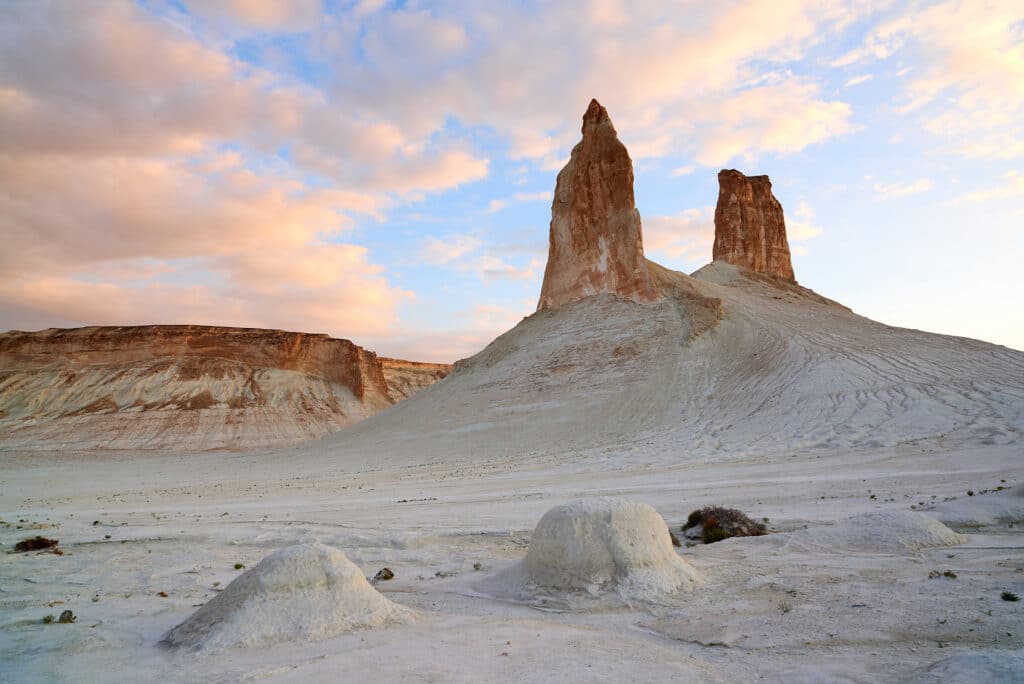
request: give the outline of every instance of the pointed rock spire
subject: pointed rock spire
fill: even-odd
[[[611,293],[637,301],[653,301],[659,297],[648,272],[643,252],[640,216],[635,207],[632,163],[625,146],[621,143],[605,108],[596,99],[591,101],[583,118],[581,142],[573,148],[569,162],[558,175],[552,207],[549,254],[538,310],[553,308],[599,293]]]
[[[715,236],[712,259],[723,261],[774,277],[795,281],[786,232],[782,206],[772,193],[770,178],[766,175],[749,177],[736,170],[721,170],[718,175],[720,189],[715,215]]]

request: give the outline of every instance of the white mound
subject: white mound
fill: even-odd
[[[1024,684],[1024,651],[998,651],[989,650],[970,653],[960,653],[937,662],[913,680],[915,684]]]
[[[323,638],[361,628],[408,621],[414,616],[411,610],[393,603],[375,590],[367,581],[358,567],[339,551],[320,544],[303,544],[285,548],[272,554],[229,584],[224,590],[185,621],[167,633],[163,642],[173,647],[217,648],[237,646],[253,646],[285,640],[307,640]]]
[[[957,528],[980,528],[999,525],[1012,525],[1024,523],[1024,485],[1012,489],[982,494],[972,497],[961,497],[956,500],[938,504],[929,509],[928,513],[945,524]]]
[[[674,552],[667,526],[661,516],[648,505],[608,498],[599,498],[574,502],[551,509],[542,518],[534,530],[527,556],[513,571],[524,576],[530,584],[547,589],[598,594],[613,590],[624,598],[642,599],[690,588],[700,580],[700,574]]]
[[[821,551],[838,550],[877,553],[899,553],[916,552],[922,549],[957,545],[966,541],[967,537],[953,531],[935,519],[924,514],[905,511],[885,511],[858,515],[835,524],[809,528],[792,533],[786,547],[804,550]]]

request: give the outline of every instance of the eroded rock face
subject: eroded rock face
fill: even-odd
[[[89,327],[0,334],[0,443],[11,449],[45,448],[58,444],[69,448],[158,449],[247,448],[290,444],[327,434],[363,419],[414,393],[445,373],[447,366],[431,363],[429,373],[414,363],[390,360],[389,369],[376,354],[348,341],[323,335],[260,329],[170,325],[162,326]]]
[[[552,309],[594,294],[611,293],[636,301],[653,301],[659,297],[649,275],[643,252],[640,216],[635,206],[632,163],[625,146],[618,140],[616,131],[604,107],[592,100],[583,119],[582,139],[572,151],[570,160],[558,175],[552,209],[549,254],[538,309]]]
[[[723,261],[771,276],[791,281],[795,280],[788,243],[782,206],[772,193],[769,176],[747,176],[736,170],[721,170],[718,175],[720,190],[715,215],[715,238],[712,259]]]
[[[398,401],[408,398],[445,377],[451,372],[452,368],[451,364],[443,364],[409,361],[383,357],[378,357],[381,364],[388,391],[393,400]]]

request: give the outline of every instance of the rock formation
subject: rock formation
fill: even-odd
[[[446,377],[452,369],[452,365],[409,361],[383,357],[377,357],[381,364],[388,391],[393,401],[399,401],[410,397],[425,388]]]
[[[32,449],[60,444],[73,448],[177,448],[182,449],[241,448],[289,444],[321,436],[363,419],[412,394],[447,373],[448,366],[428,363],[429,373],[412,362],[389,360],[386,364],[373,353],[349,341],[322,335],[258,329],[170,325],[126,327],[95,327],[0,333],[0,439],[6,448]]]
[[[570,160],[558,175],[552,207],[549,254],[538,309],[552,309],[594,294],[611,293],[636,301],[653,301],[659,297],[649,275],[643,253],[640,216],[635,207],[632,163],[625,146],[618,140],[616,131],[604,107],[592,100],[583,118],[582,139],[572,150]]]
[[[791,281],[795,280],[786,233],[782,206],[771,192],[771,183],[768,176],[747,176],[736,170],[721,170],[718,175],[720,189],[715,215],[715,237],[713,249],[713,260],[720,260],[764,274]]]

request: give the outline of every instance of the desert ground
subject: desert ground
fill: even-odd
[[[717,262],[691,277],[652,268],[661,289],[692,288],[650,305],[600,295],[530,317],[436,385],[344,431],[294,447],[242,452],[1,452],[0,539],[6,549],[33,533],[59,539],[62,553],[0,555],[0,677],[5,681],[653,681],[1024,682],[1024,609],[1001,594],[1024,595],[1024,462],[1021,458],[1024,354],[992,345],[882,326],[796,286],[782,288]],[[704,579],[694,589],[656,597],[624,598],[616,594],[535,590],[517,594],[500,585],[508,570],[526,556],[535,524],[553,506],[593,497],[616,497],[653,506],[676,534],[691,510],[712,504],[731,506],[768,521],[770,534],[675,549]],[[355,630],[318,640],[283,641],[254,648],[172,649],[159,645],[163,636],[272,551],[304,542],[319,542],[342,551],[368,578],[389,567],[396,577],[376,585],[385,597],[415,613],[407,623]],[[884,515],[920,512],[966,536],[950,544],[892,526]],[[700,334],[699,298],[720,299],[723,318]],[[75,624],[43,624],[43,617],[71,609]]]

